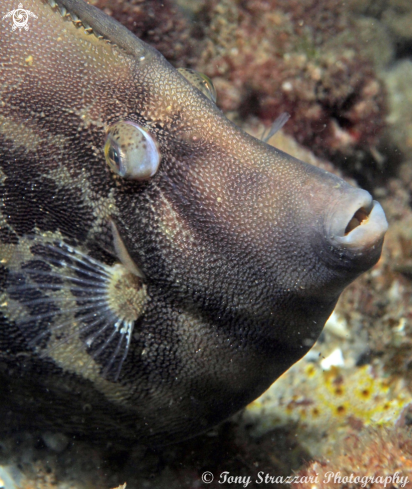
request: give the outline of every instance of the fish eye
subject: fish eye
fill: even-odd
[[[153,176],[157,171],[160,163],[161,155],[157,144],[155,140],[147,130],[135,122],[129,121],[120,121],[109,127],[107,134],[104,149],[105,158],[108,165],[114,173],[126,179],[139,180],[146,180]]]
[[[212,81],[208,76],[204,74],[188,68],[178,68],[179,73],[183,76],[194,86],[204,94],[210,100],[216,104],[217,96],[216,90]]]

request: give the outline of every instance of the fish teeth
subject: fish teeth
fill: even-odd
[[[54,8],[56,7],[56,3],[55,0],[48,0],[48,2],[50,6],[50,7]]]

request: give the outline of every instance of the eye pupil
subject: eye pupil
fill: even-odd
[[[109,157],[119,170],[120,166],[120,159],[117,151],[112,147],[109,150]]]

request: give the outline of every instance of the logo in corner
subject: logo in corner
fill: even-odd
[[[21,3],[18,6],[18,8],[9,12],[3,16],[2,20],[11,17],[13,22],[12,31],[14,31],[17,29],[21,30],[22,29],[29,30],[28,21],[30,16],[35,19],[39,18],[32,12],[24,9]]]

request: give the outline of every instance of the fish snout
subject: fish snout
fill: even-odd
[[[381,245],[385,234],[388,228],[388,224],[383,209],[379,203],[373,200],[372,196],[365,190],[353,188],[340,199],[328,221],[326,227],[327,237],[334,247],[347,251],[355,256],[362,255],[366,252],[375,250],[380,254]]]

